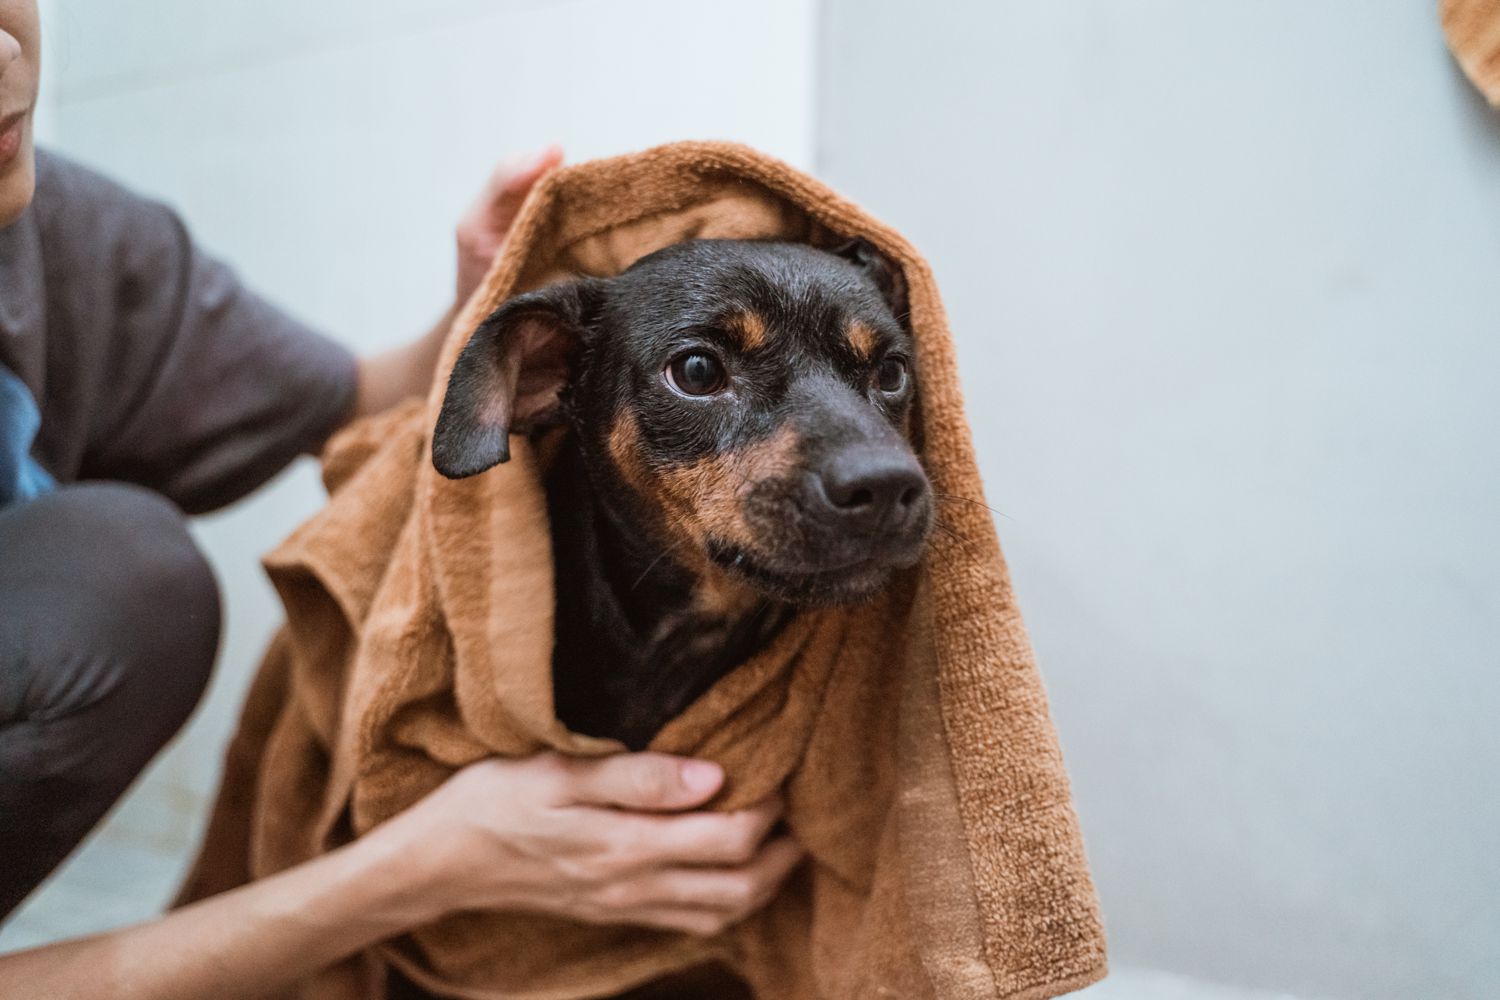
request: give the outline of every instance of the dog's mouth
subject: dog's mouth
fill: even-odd
[[[827,605],[856,603],[874,596],[885,585],[896,570],[912,564],[917,560],[897,562],[879,555],[868,555],[833,564],[791,567],[776,564],[733,543],[710,541],[707,552],[713,563],[758,590],[780,599],[800,604]]]

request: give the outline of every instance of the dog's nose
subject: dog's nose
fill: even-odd
[[[878,448],[874,449],[846,449],[831,457],[824,465],[819,475],[823,495],[831,512],[845,524],[869,531],[900,526],[907,521],[911,513],[923,500],[928,490],[927,479],[915,457],[905,449]]]

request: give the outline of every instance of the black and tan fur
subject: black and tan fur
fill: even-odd
[[[570,728],[643,747],[663,724],[770,637],[798,606],[856,602],[878,591],[894,571],[918,560],[931,524],[931,489],[905,434],[917,384],[900,277],[861,239],[830,252],[790,243],[705,240],[679,244],[651,254],[614,279],[580,279],[513,297],[481,323],[455,365],[434,437],[433,462],[446,476],[470,476],[508,459],[508,435],[566,422],[570,430],[547,474],[556,566],[556,642],[553,667],[557,713]]]

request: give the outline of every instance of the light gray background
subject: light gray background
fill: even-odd
[[[1500,444],[1500,118],[1468,90],[1443,49],[1430,0],[959,2],[783,0],[755,5],[679,0],[342,0],[225,5],[176,0],[70,0],[43,4],[50,53],[45,130],[56,145],[178,205],[201,238],[277,298],[366,351],[409,337],[439,311],[451,280],[450,225],[496,155],[560,138],[576,159],[686,137],[737,137],[814,170],[905,232],[934,263],[952,316],[987,487],[1052,695],[1121,974],[1098,997],[1228,997],[1205,982],[1357,1000],[1500,996]],[[230,617],[217,687],[196,722],[90,846],[0,936],[0,948],[117,923],[158,907],[190,847],[240,692],[279,613],[254,561],[319,503],[315,477],[305,464],[253,500],[198,525],[228,594]]]

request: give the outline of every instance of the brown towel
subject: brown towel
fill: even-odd
[[[1492,105],[1500,106],[1500,0],[1440,0],[1440,20],[1450,48],[1466,75]]]
[[[513,441],[513,461],[472,479],[448,482],[432,469],[427,451],[449,368],[471,329],[503,299],[570,274],[613,275],[647,252],[688,238],[782,238],[826,245],[855,234],[867,237],[905,271],[922,382],[914,436],[937,493],[942,524],[926,559],[868,607],[805,613],[658,734],[652,748],[716,760],[729,778],[716,806],[735,809],[784,788],[790,825],[811,858],[765,911],[715,939],[494,912],[454,916],[386,944],[303,988],[302,997],[329,998],[352,982],[358,995],[379,996],[388,966],[441,996],[541,1000],[606,996],[671,972],[717,960],[741,975],[761,998],[1046,998],[1080,988],[1105,974],[1103,935],[1057,741],[983,496],[960,396],[952,341],[929,267],[902,238],[808,177],[739,145],[688,142],[557,171],[532,192],[504,252],[451,331],[430,397],[347,430],[331,445],[324,465],[331,503],[265,560],[288,614],[250,694],[206,843],[184,895],[194,899],[318,856],[408,806],[462,766],[487,755],[614,753],[617,743],[567,732],[552,712],[552,561],[540,469],[547,447]]]

